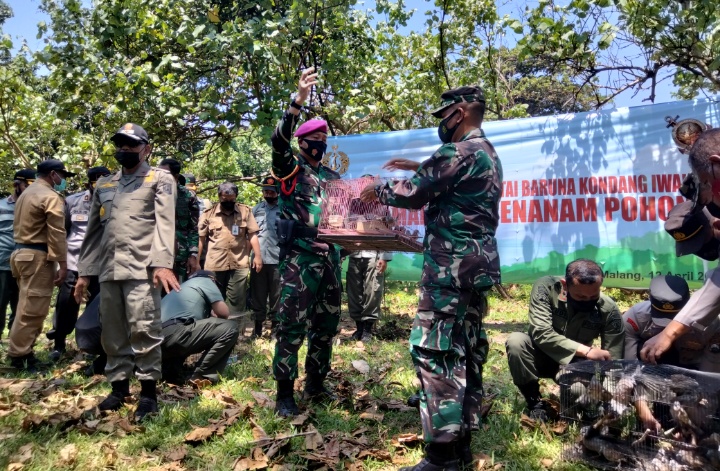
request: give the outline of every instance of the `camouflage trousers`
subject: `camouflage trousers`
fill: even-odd
[[[282,286],[278,316],[279,321],[273,366],[275,380],[295,380],[298,376],[298,351],[307,334],[308,340],[308,348],[305,364],[306,375],[324,378],[329,371],[332,352],[332,341],[337,332],[340,317],[341,287],[339,252],[334,251],[326,256],[299,249],[295,246],[288,255],[280,264],[281,287]]]
[[[487,312],[487,301],[485,291],[432,286],[421,286],[419,305],[410,336],[411,356],[421,384],[420,411],[425,443],[448,443],[456,441],[470,431],[478,430],[481,424],[481,410],[483,394],[482,369],[487,357],[489,346],[486,333],[482,327],[482,321]]]

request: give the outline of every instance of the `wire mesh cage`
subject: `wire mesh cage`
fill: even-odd
[[[362,202],[359,197],[363,188],[379,180],[371,177],[336,180],[327,182],[326,192],[328,200],[321,215],[319,230],[320,238],[339,245],[351,251],[365,250],[411,252],[422,252],[421,238],[424,231],[423,214],[421,210],[410,210],[385,206],[376,201],[369,203]]]
[[[689,370],[667,365],[651,365],[625,360],[601,362],[584,361],[564,366],[558,376],[561,400],[561,417],[572,425],[574,439],[563,447],[563,458],[568,461],[578,461],[599,469],[657,471],[720,470],[720,375]]]

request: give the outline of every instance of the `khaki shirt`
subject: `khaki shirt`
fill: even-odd
[[[63,197],[58,193],[45,181],[37,178],[21,195],[16,204],[13,227],[14,231],[14,242],[20,244],[47,244],[48,250],[47,261],[67,261],[67,248],[65,222],[65,210]]]
[[[252,234],[258,233],[260,229],[249,206],[237,203],[232,215],[221,213],[222,207],[217,203],[202,213],[199,224],[199,237],[208,239],[207,244],[208,250],[205,262],[205,269],[213,271],[224,271],[249,267],[249,261],[250,247],[248,241]],[[237,235],[233,235],[233,226],[237,226]]]
[[[168,171],[151,167],[145,161],[133,175],[123,175],[122,170],[113,175],[99,178],[93,194],[86,235],[81,248],[78,269],[80,276],[99,276],[101,282],[119,280],[147,280],[150,274],[148,270],[155,267],[172,268],[174,261],[176,183]]]

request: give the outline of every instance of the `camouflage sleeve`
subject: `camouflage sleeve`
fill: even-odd
[[[638,360],[637,350],[640,339],[638,323],[634,313],[634,305],[622,315],[624,330],[624,334],[625,338],[624,343],[624,352],[623,359],[628,360]]]
[[[556,362],[562,365],[568,364],[575,355],[577,349],[581,344],[558,333],[554,330],[552,320],[551,290],[552,286],[547,284],[544,279],[540,279],[533,286],[530,297],[529,318],[529,334],[533,341],[539,348]]]
[[[616,305],[613,302],[613,307],[607,315],[605,325],[601,335],[601,347],[609,352],[612,360],[618,360],[623,358],[624,353],[625,331],[623,324],[623,320]]]
[[[190,222],[190,226],[188,229],[188,234],[187,245],[189,253],[193,253],[197,254],[198,250],[199,235],[198,230],[200,212],[199,203],[197,197],[191,193],[188,204],[189,206]]]
[[[286,111],[274,131],[271,137],[272,151],[272,170],[274,175],[278,178],[282,178],[291,174],[297,165],[294,158],[290,144],[293,132],[299,120],[299,116]]]
[[[442,146],[428,159],[422,163],[416,173],[410,179],[402,180],[391,186],[389,182],[376,186],[376,193],[381,203],[392,206],[411,209],[419,209],[439,195],[448,191],[457,177],[459,171],[458,160],[454,158],[456,154],[455,144],[450,143]]]

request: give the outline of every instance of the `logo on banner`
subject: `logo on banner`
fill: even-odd
[[[338,145],[332,145],[332,153],[326,153],[322,159],[321,163],[342,175],[346,173],[350,164],[350,160],[347,154],[341,151],[338,151]]]

